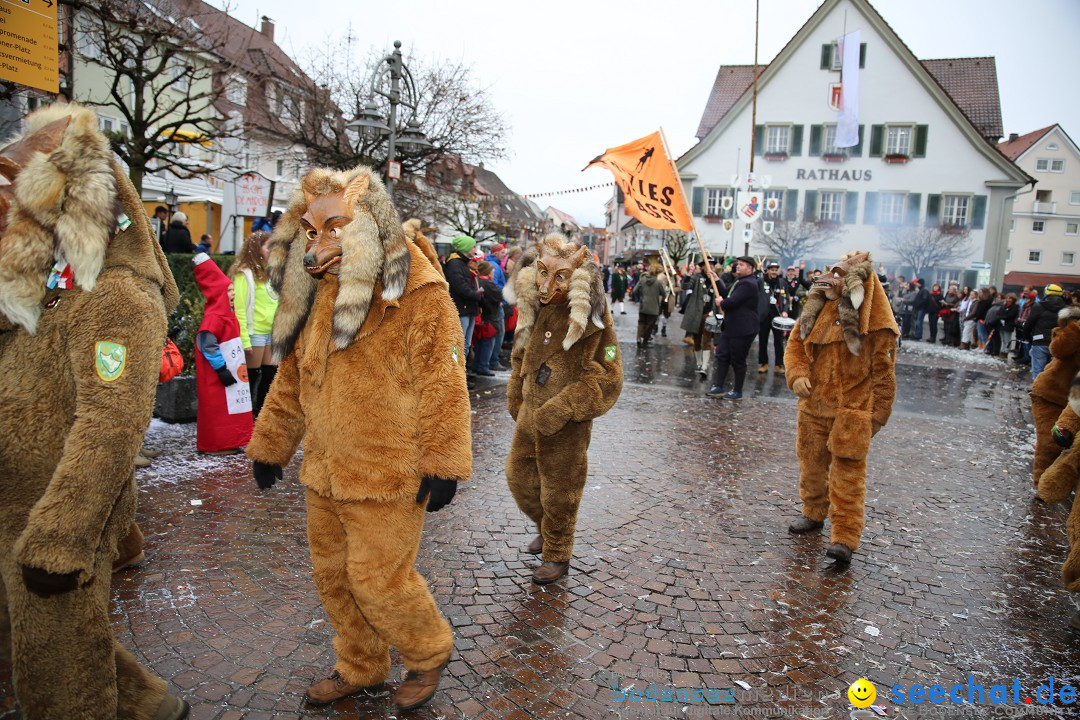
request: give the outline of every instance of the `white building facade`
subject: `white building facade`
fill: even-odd
[[[770,181],[762,196],[775,208],[762,214],[765,221],[812,223],[829,236],[822,245],[804,260],[818,268],[850,249],[866,249],[887,271],[902,273],[909,263],[889,249],[889,239],[912,228],[938,228],[967,238],[967,250],[923,272],[926,281],[954,279],[975,285],[974,266],[990,267],[989,282],[1000,287],[1007,253],[1012,196],[1032,180],[994,147],[1002,133],[994,58],[919,61],[866,0],[827,0],[768,66],[758,66],[756,125],[752,120],[752,66],[721,66],[699,130],[700,141],[677,161],[679,172],[707,249],[714,254],[744,254],[743,224],[722,199],[733,194],[733,175],[746,176],[753,153],[755,174]],[[830,106],[834,88],[841,80],[836,40],[845,32],[860,31],[859,146],[843,149],[832,147],[838,112]],[[775,256],[760,241],[760,219],[749,253]]]
[[[1004,286],[1013,289],[1025,286],[1042,287],[1049,283],[1057,283],[1069,289],[1080,287],[1080,150],[1060,125],[1054,125],[1020,136],[1014,136],[1000,145],[1000,150],[1037,181],[1034,191],[1019,195],[1014,204]]]

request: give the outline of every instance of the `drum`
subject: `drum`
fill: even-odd
[[[771,322],[772,328],[786,332],[791,332],[797,321],[791,318],[786,318],[778,316],[778,317],[773,318]]]
[[[724,317],[714,313],[710,313],[706,315],[704,323],[704,330],[714,335],[717,335],[721,333],[723,327]]]

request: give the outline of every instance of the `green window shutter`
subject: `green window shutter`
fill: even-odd
[[[914,226],[919,224],[921,209],[921,193],[908,193],[908,202],[906,224]]]
[[[884,125],[871,125],[871,133],[869,157],[881,157],[882,153]]]
[[[792,156],[802,156],[803,136],[804,125],[794,125],[792,128],[790,154]]]
[[[850,225],[856,224],[857,220],[858,200],[859,196],[859,192],[847,192],[844,203],[844,223]]]
[[[817,220],[818,214],[818,191],[814,190],[806,190],[804,194],[804,217],[806,221],[812,222]]]
[[[865,195],[865,200],[863,222],[864,225],[875,225],[878,221],[878,193],[874,192],[867,192]]]
[[[913,157],[918,158],[922,158],[926,156],[926,150],[928,129],[928,125],[916,125],[914,136],[914,152]]]
[[[757,157],[763,155],[765,142],[765,125],[755,125],[754,144],[755,144],[754,153]]]
[[[821,145],[823,133],[823,125],[810,125],[810,133],[808,153],[809,156],[821,156]]]
[[[703,215],[704,205],[704,187],[694,187],[692,191],[692,214],[699,217]]]
[[[822,45],[821,60],[821,69],[830,70],[832,65],[832,56],[833,46],[830,42]]]
[[[866,53],[867,47],[867,43],[861,43],[860,46],[859,61],[859,65],[860,69],[865,68]]]
[[[987,205],[987,195],[974,195],[974,201],[971,222],[972,229],[983,229],[985,224]]]
[[[848,148],[848,157],[862,157],[862,151],[864,136],[865,125],[859,125],[858,130],[858,142],[854,147]]]
[[[795,221],[797,217],[798,190],[794,189],[790,189],[785,191],[783,203],[783,219],[786,221]]]
[[[940,194],[932,194],[928,196],[926,226],[936,226],[940,225],[940,209],[942,197]]]

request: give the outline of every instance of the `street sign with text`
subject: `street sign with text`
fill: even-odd
[[[987,261],[972,261],[970,268],[976,270],[988,270],[992,268],[992,263]]]
[[[57,0],[0,0],[0,80],[8,81],[54,93],[59,91]]]

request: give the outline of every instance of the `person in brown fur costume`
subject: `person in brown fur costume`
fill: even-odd
[[[797,450],[800,467],[800,492],[803,502],[803,516],[789,527],[790,533],[805,533],[822,528],[826,517],[832,519],[831,539],[825,555],[845,565],[859,545],[864,524],[866,464],[871,438],[889,419],[895,397],[895,353],[899,332],[887,297],[867,252],[851,251],[817,279],[811,287],[796,327],[792,328],[784,358],[788,386],[798,395]]]
[[[151,417],[168,314],[179,302],[176,285],[135,190],[111,152],[93,111],[73,105],[52,105],[27,116],[24,133],[0,153],[0,173],[13,183],[0,188],[0,307],[0,562],[0,655],[11,657],[15,695],[24,719],[52,718],[165,720],[185,717],[188,707],[115,642],[109,618],[111,567],[118,555],[117,544],[133,524],[136,506],[134,460]]]
[[[504,290],[510,302],[516,302],[519,315],[512,354],[512,371],[507,390],[509,412],[517,423],[505,469],[509,486],[519,508],[537,525],[540,534],[526,547],[529,553],[542,554],[543,562],[532,574],[533,583],[552,583],[567,573],[572,555],[578,509],[587,477],[587,454],[593,420],[610,410],[620,394],[623,379],[621,360],[599,268],[586,247],[571,243],[561,233],[553,233],[523,255],[515,274]]]
[[[1049,348],[1051,360],[1033,382],[1030,394],[1036,434],[1033,464],[1033,484],[1038,487],[1041,474],[1056,459],[1062,447],[1054,438],[1053,430],[1068,401],[1070,386],[1080,367],[1080,307],[1069,305],[1058,312],[1058,327],[1054,328]]]
[[[1037,496],[1048,503],[1064,502],[1075,489],[1072,507],[1066,526],[1070,549],[1061,571],[1065,587],[1072,592],[1080,592],[1080,449],[1074,443],[1075,436],[1080,430],[1080,373],[1073,378],[1067,405],[1053,428],[1053,434],[1059,445],[1067,448],[1041,473],[1037,487]],[[1070,627],[1080,631],[1080,611],[1070,619]],[[1054,341],[1058,336],[1058,331],[1054,331]]]
[[[267,274],[280,299],[271,339],[280,367],[246,450],[260,488],[270,488],[304,441],[300,480],[307,488],[308,533],[315,581],[334,630],[337,662],[332,675],[306,689],[310,703],[326,704],[384,682],[390,670],[390,646],[396,647],[408,672],[394,696],[401,711],[420,707],[432,697],[453,648],[453,635],[415,565],[425,515],[450,503],[458,483],[471,477],[471,424],[465,377],[463,334],[445,281],[418,247],[408,240],[383,184],[367,167],[342,172],[318,169],[307,173],[272,235]]]
[[[444,276],[443,268],[433,244],[425,234],[435,228],[423,227],[420,219],[413,218],[403,222],[403,229],[405,236],[417,246],[441,276]]]

